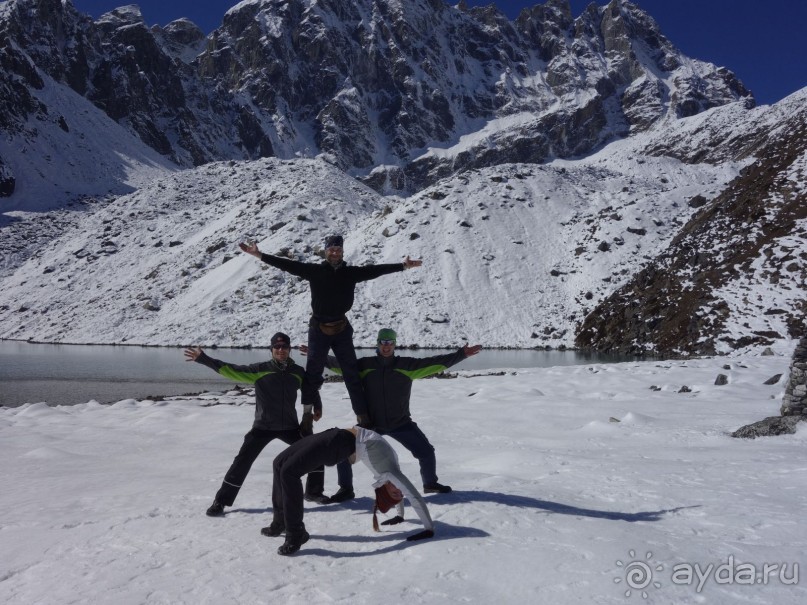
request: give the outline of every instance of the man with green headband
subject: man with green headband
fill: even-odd
[[[399,357],[394,354],[397,338],[396,332],[388,327],[378,332],[376,355],[358,358],[358,366],[369,414],[362,423],[378,433],[395,439],[413,454],[419,463],[425,493],[449,493],[451,488],[438,482],[435,451],[428,439],[411,417],[410,406],[412,382],[416,379],[436,374],[478,353],[482,345],[464,346],[453,353],[423,358]],[[349,464],[337,464],[339,490],[324,503],[344,502],[355,497],[352,484],[352,471]],[[335,357],[328,355],[326,367],[340,374],[339,364]]]

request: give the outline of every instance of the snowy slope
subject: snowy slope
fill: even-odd
[[[18,216],[15,211],[40,212],[62,207],[66,202],[88,196],[120,195],[138,189],[164,174],[177,170],[177,166],[112,120],[101,110],[66,86],[60,85],[47,76],[42,76],[45,86],[40,90],[32,89],[31,93],[43,107],[62,112],[45,111],[30,116],[20,131],[12,132],[0,138],[0,155],[15,176],[16,188],[13,197],[0,200],[0,210],[7,216]]]
[[[573,346],[578,327],[586,315],[669,249],[699,208],[743,187],[740,170],[759,162],[767,141],[783,138],[782,123],[796,123],[804,114],[806,94],[803,90],[776,105],[748,110],[738,103],[714,109],[611,144],[584,158],[542,164],[510,164],[462,172],[408,198],[380,195],[321,160],[276,160],[216,163],[181,172],[129,160],[130,180],[143,186],[132,194],[62,211],[57,218],[18,213],[21,221],[5,227],[2,242],[4,286],[0,295],[0,337],[58,342],[249,345],[265,343],[278,328],[302,339],[310,309],[307,285],[238,252],[237,243],[254,237],[264,251],[316,262],[325,235],[337,231],[347,237],[346,258],[350,263],[399,262],[407,255],[424,259],[424,267],[360,285],[352,315],[358,345],[370,346],[380,325],[395,325],[406,345],[451,346],[469,341],[509,347]],[[758,324],[759,304],[741,304],[749,290],[791,315],[766,317],[765,331],[776,331],[785,344],[797,333],[772,324],[798,313],[802,289],[797,272],[787,271],[787,288],[764,287],[750,274],[727,285],[718,295],[733,309],[725,330],[736,333]],[[797,228],[772,253],[784,259],[805,253]],[[803,169],[798,161],[776,180],[792,181],[789,196],[803,197]],[[461,155],[480,143],[473,137],[451,151]],[[715,239],[697,243],[707,251]],[[759,271],[771,270],[760,256]]]
[[[462,370],[458,379],[418,381],[413,388],[413,415],[437,448],[439,479],[455,488],[452,494],[426,497],[438,534],[431,541],[407,542],[402,539],[422,527],[409,508],[405,524],[372,532],[370,475],[360,464],[355,473],[356,500],[345,505],[306,505],[305,523],[312,539],[291,559],[275,554],[280,541],[258,533],[270,520],[271,461],[283,448],[272,442],[256,462],[233,508],[220,520],[203,515],[253,418],[248,396],[210,396],[161,402],[125,400],[108,407],[94,403],[52,408],[39,404],[0,410],[0,450],[8,489],[0,491],[0,599],[3,603],[54,605],[109,602],[122,605],[244,603],[400,603],[522,603],[622,605],[626,603],[795,605],[805,602],[804,570],[807,535],[803,521],[807,478],[803,461],[805,423],[796,435],[741,441],[726,434],[779,409],[782,385],[762,385],[768,377],[787,370],[789,357],[742,357],[667,363],[651,362],[533,369],[481,377]],[[352,423],[344,385],[324,385],[325,415],[316,430]],[[394,441],[403,469],[419,487],[417,462]],[[336,490],[335,472],[326,472],[326,493]],[[713,386],[718,372],[731,376],[728,386]],[[778,566],[763,578],[764,564]]]
[[[217,163],[171,175],[103,207],[13,272],[0,295],[0,337],[62,342],[247,345],[264,343],[280,328],[299,340],[306,329],[310,298],[307,285],[238,251],[238,242],[254,237],[262,250],[315,262],[325,236],[336,231],[346,235],[346,258],[354,264],[402,261],[406,255],[424,259],[424,267],[359,285],[352,317],[359,344],[370,345],[380,325],[396,325],[405,344],[452,346],[466,340],[500,346],[571,345],[575,324],[595,303],[660,251],[692,211],[685,202],[695,195],[717,193],[737,172],[739,164],[685,166],[676,160],[636,156],[636,144],[625,141],[584,160],[542,166],[513,165],[468,172],[407,199],[384,198],[324,162],[312,160]]]

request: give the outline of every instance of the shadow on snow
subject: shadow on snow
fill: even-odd
[[[700,507],[697,505],[652,511],[626,512],[589,509],[520,495],[486,491],[454,491],[448,494],[425,497],[429,506],[477,502],[498,504],[520,508],[535,509],[550,513],[628,522],[653,522],[660,521],[664,515],[672,514],[685,509]],[[343,503],[328,505],[306,505],[306,513],[335,512],[346,509],[356,512],[371,513],[374,499],[367,497],[361,497]],[[250,509],[232,509],[229,513],[241,512],[246,513],[267,513],[272,511],[271,507]]]
[[[477,538],[488,537],[490,534],[481,529],[435,522],[435,536],[430,539],[415,541],[406,541],[407,536],[422,530],[422,526],[403,531],[386,531],[370,536],[360,536],[328,535],[312,534],[311,539],[323,540],[328,542],[357,543],[366,545],[371,544],[381,545],[385,543],[395,541],[393,543],[371,551],[350,552],[336,551],[320,548],[304,549],[300,554],[341,558],[351,558],[373,556],[399,551],[422,544],[461,538]]]
[[[551,513],[618,521],[635,522],[645,521],[650,522],[660,521],[664,514],[674,513],[687,508],[696,508],[700,505],[685,507],[680,507],[655,511],[642,511],[633,513],[590,509],[518,495],[484,491],[455,491],[440,498],[429,498],[429,504],[453,504],[467,502],[485,502],[523,508],[529,508],[536,509]]]

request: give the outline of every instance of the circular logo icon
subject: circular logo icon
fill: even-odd
[[[651,552],[647,552],[644,561],[640,560],[636,560],[636,551],[630,550],[628,554],[634,560],[624,563],[620,560],[616,560],[617,567],[624,569],[624,577],[620,577],[614,578],[614,583],[619,584],[624,581],[627,588],[625,592],[625,597],[631,597],[634,591],[640,592],[641,596],[646,599],[649,593],[645,590],[651,585],[656,588],[661,588],[661,583],[654,580],[654,571],[663,571],[663,565],[659,564],[653,565],[651,561],[653,556]]]

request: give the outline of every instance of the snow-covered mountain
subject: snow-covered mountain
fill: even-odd
[[[261,345],[279,328],[302,340],[310,309],[307,285],[238,252],[237,242],[254,237],[263,251],[317,261],[324,236],[337,231],[346,235],[346,258],[355,264],[423,257],[424,267],[361,285],[351,316],[359,344],[369,346],[378,327],[393,324],[406,344],[447,347],[467,340],[491,346],[571,346],[675,354],[723,352],[749,345],[784,345],[803,334],[805,158],[806,89],[771,107],[754,107],[752,97],[728,71],[684,57],[661,35],[651,18],[625,0],[617,0],[572,19],[566,1],[551,0],[510,22],[494,9],[451,8],[439,1],[245,1],[233,7],[207,39],[188,20],[148,29],[135,6],[118,9],[94,22],[76,13],[69,1],[15,0],[0,4],[0,122],[0,188],[11,196],[0,200],[0,337],[60,342]]]
[[[45,140],[50,126],[76,133],[74,110],[47,96],[49,78],[75,92],[156,151],[183,167],[230,159],[321,157],[382,191],[415,191],[464,169],[583,155],[618,136],[644,130],[664,119],[678,118],[741,99],[753,106],[752,96],[729,70],[683,56],[661,33],[652,18],[626,0],[613,0],[605,7],[592,6],[575,19],[566,0],[554,0],[527,10],[512,22],[492,6],[472,9],[435,0],[249,0],[238,3],[224,15],[222,26],[206,37],[187,19],[149,28],[135,5],[118,8],[95,21],[77,12],[69,0],[8,0],[0,10],[0,64],[4,68],[0,105],[13,146],[59,152],[59,142]],[[2,153],[3,170],[13,177],[25,162],[5,148]]]
[[[468,171],[407,198],[384,197],[322,160],[267,160],[215,163],[190,170],[168,173],[161,180],[107,203],[43,248],[6,278],[0,300],[1,337],[70,342],[194,343],[247,345],[264,342],[280,328],[302,339],[309,310],[308,285],[237,251],[237,242],[254,237],[264,251],[315,261],[325,234],[344,232],[349,262],[399,262],[407,254],[424,259],[423,268],[381,278],[360,287],[352,316],[359,342],[369,346],[379,325],[396,325],[407,343],[425,346],[453,345],[468,340],[494,346],[571,346],[579,323],[596,305],[664,251],[698,210],[698,200],[716,200],[749,161],[691,164],[645,152],[669,139],[669,131],[662,129],[614,143],[585,159],[544,164],[513,164]],[[684,120],[702,125],[717,119],[733,120],[742,107],[730,106]],[[758,120],[776,124],[779,108],[755,109]]]

